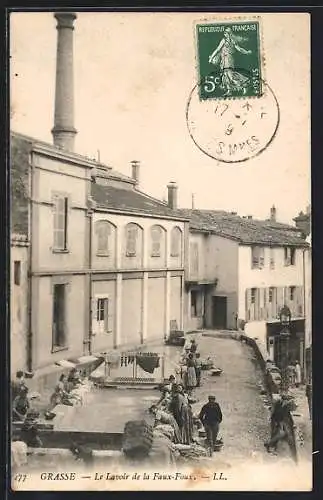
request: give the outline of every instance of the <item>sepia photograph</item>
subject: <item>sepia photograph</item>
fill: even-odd
[[[10,181],[10,439],[12,490],[67,491],[312,491],[312,328],[310,14],[302,13],[73,11],[52,9],[47,11],[12,11],[8,14],[9,40],[10,134],[8,170]]]

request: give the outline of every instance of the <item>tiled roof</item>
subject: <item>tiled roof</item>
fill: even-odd
[[[28,236],[28,223],[29,175],[29,155],[31,148],[31,143],[16,136],[12,138],[10,145],[10,202],[11,208],[10,212],[11,226],[11,232],[12,234]]]
[[[123,211],[137,212],[147,214],[167,217],[172,219],[189,220],[180,210],[174,210],[169,208],[166,204],[135,189],[122,189],[114,186],[95,184],[92,185],[92,196],[98,208],[113,209]]]
[[[131,184],[135,184],[135,181],[130,177],[115,170],[107,165],[103,165],[99,162],[94,159],[78,153],[74,152],[67,151],[55,145],[17,132],[11,131],[11,137],[31,144],[37,146],[37,145],[46,147],[47,149],[52,151],[54,156],[56,152],[57,153],[62,153],[73,157],[75,162],[77,160],[90,162],[91,166],[96,167],[103,167],[102,166],[106,168],[109,176],[115,179],[119,179],[123,181],[128,182]]]
[[[259,220],[246,218],[223,211],[201,210],[196,210],[184,209],[180,211],[186,216],[190,217],[190,230],[211,232],[220,236],[235,240],[242,244],[256,244],[285,246],[289,245],[296,246],[307,246],[306,241],[301,237],[298,228],[269,220]]]

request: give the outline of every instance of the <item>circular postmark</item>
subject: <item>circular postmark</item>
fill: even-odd
[[[280,115],[278,102],[274,93],[266,81],[261,80],[262,92],[260,96],[255,98],[227,96],[216,99],[200,99],[200,83],[196,84],[189,96],[186,109],[186,120],[189,133],[196,146],[204,153],[214,159],[224,163],[236,163],[243,162],[259,155],[269,146],[276,134],[279,125]],[[214,80],[219,76],[213,74]]]

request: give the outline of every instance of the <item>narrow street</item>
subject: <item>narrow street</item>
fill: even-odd
[[[217,338],[218,332],[206,332],[187,336],[189,340],[194,337],[198,344],[198,349],[203,360],[209,357],[214,361],[215,365],[223,370],[221,376],[212,376],[210,371],[202,371],[201,387],[194,390],[193,396],[196,401],[192,406],[194,415],[198,415],[201,408],[207,401],[209,395],[215,395],[222,409],[223,417],[219,435],[223,438],[224,446],[220,453],[214,453],[214,461],[231,465],[252,459],[275,462],[282,459],[292,460],[287,444],[280,444],[279,457],[267,453],[263,444],[269,438],[269,411],[265,404],[266,396],[260,394],[260,385],[262,381],[262,373],[252,348],[244,343],[222,336]],[[159,392],[155,390],[115,389],[97,389],[86,394],[84,406],[78,407],[60,406],[57,412],[56,430],[88,432],[87,431],[115,432],[122,433],[126,422],[130,420],[140,419],[143,414],[159,397]],[[150,348],[165,355],[165,377],[174,374],[182,348],[166,346],[160,344]],[[141,372],[139,376],[144,376],[146,372]]]
[[[198,347],[202,358],[210,357],[215,360],[215,365],[223,370],[222,375],[214,377],[207,371],[202,371],[201,387],[194,391],[199,401],[194,407],[194,413],[207,401],[208,395],[215,395],[222,409],[223,419],[219,435],[223,437],[224,445],[220,458],[234,459],[247,459],[255,452],[265,455],[264,442],[268,437],[269,431],[268,410],[265,406],[257,384],[262,382],[262,374],[255,357],[252,348],[247,345],[231,339],[210,337],[200,335],[197,337]]]

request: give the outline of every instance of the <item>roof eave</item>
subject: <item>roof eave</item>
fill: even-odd
[[[163,219],[170,220],[174,220],[184,222],[189,222],[189,219],[186,219],[176,216],[157,214],[153,212],[147,212],[134,209],[127,208],[123,209],[119,209],[110,207],[106,207],[101,205],[97,205],[94,210],[94,212],[114,213],[118,214],[129,215],[135,215],[139,217],[145,217]]]

